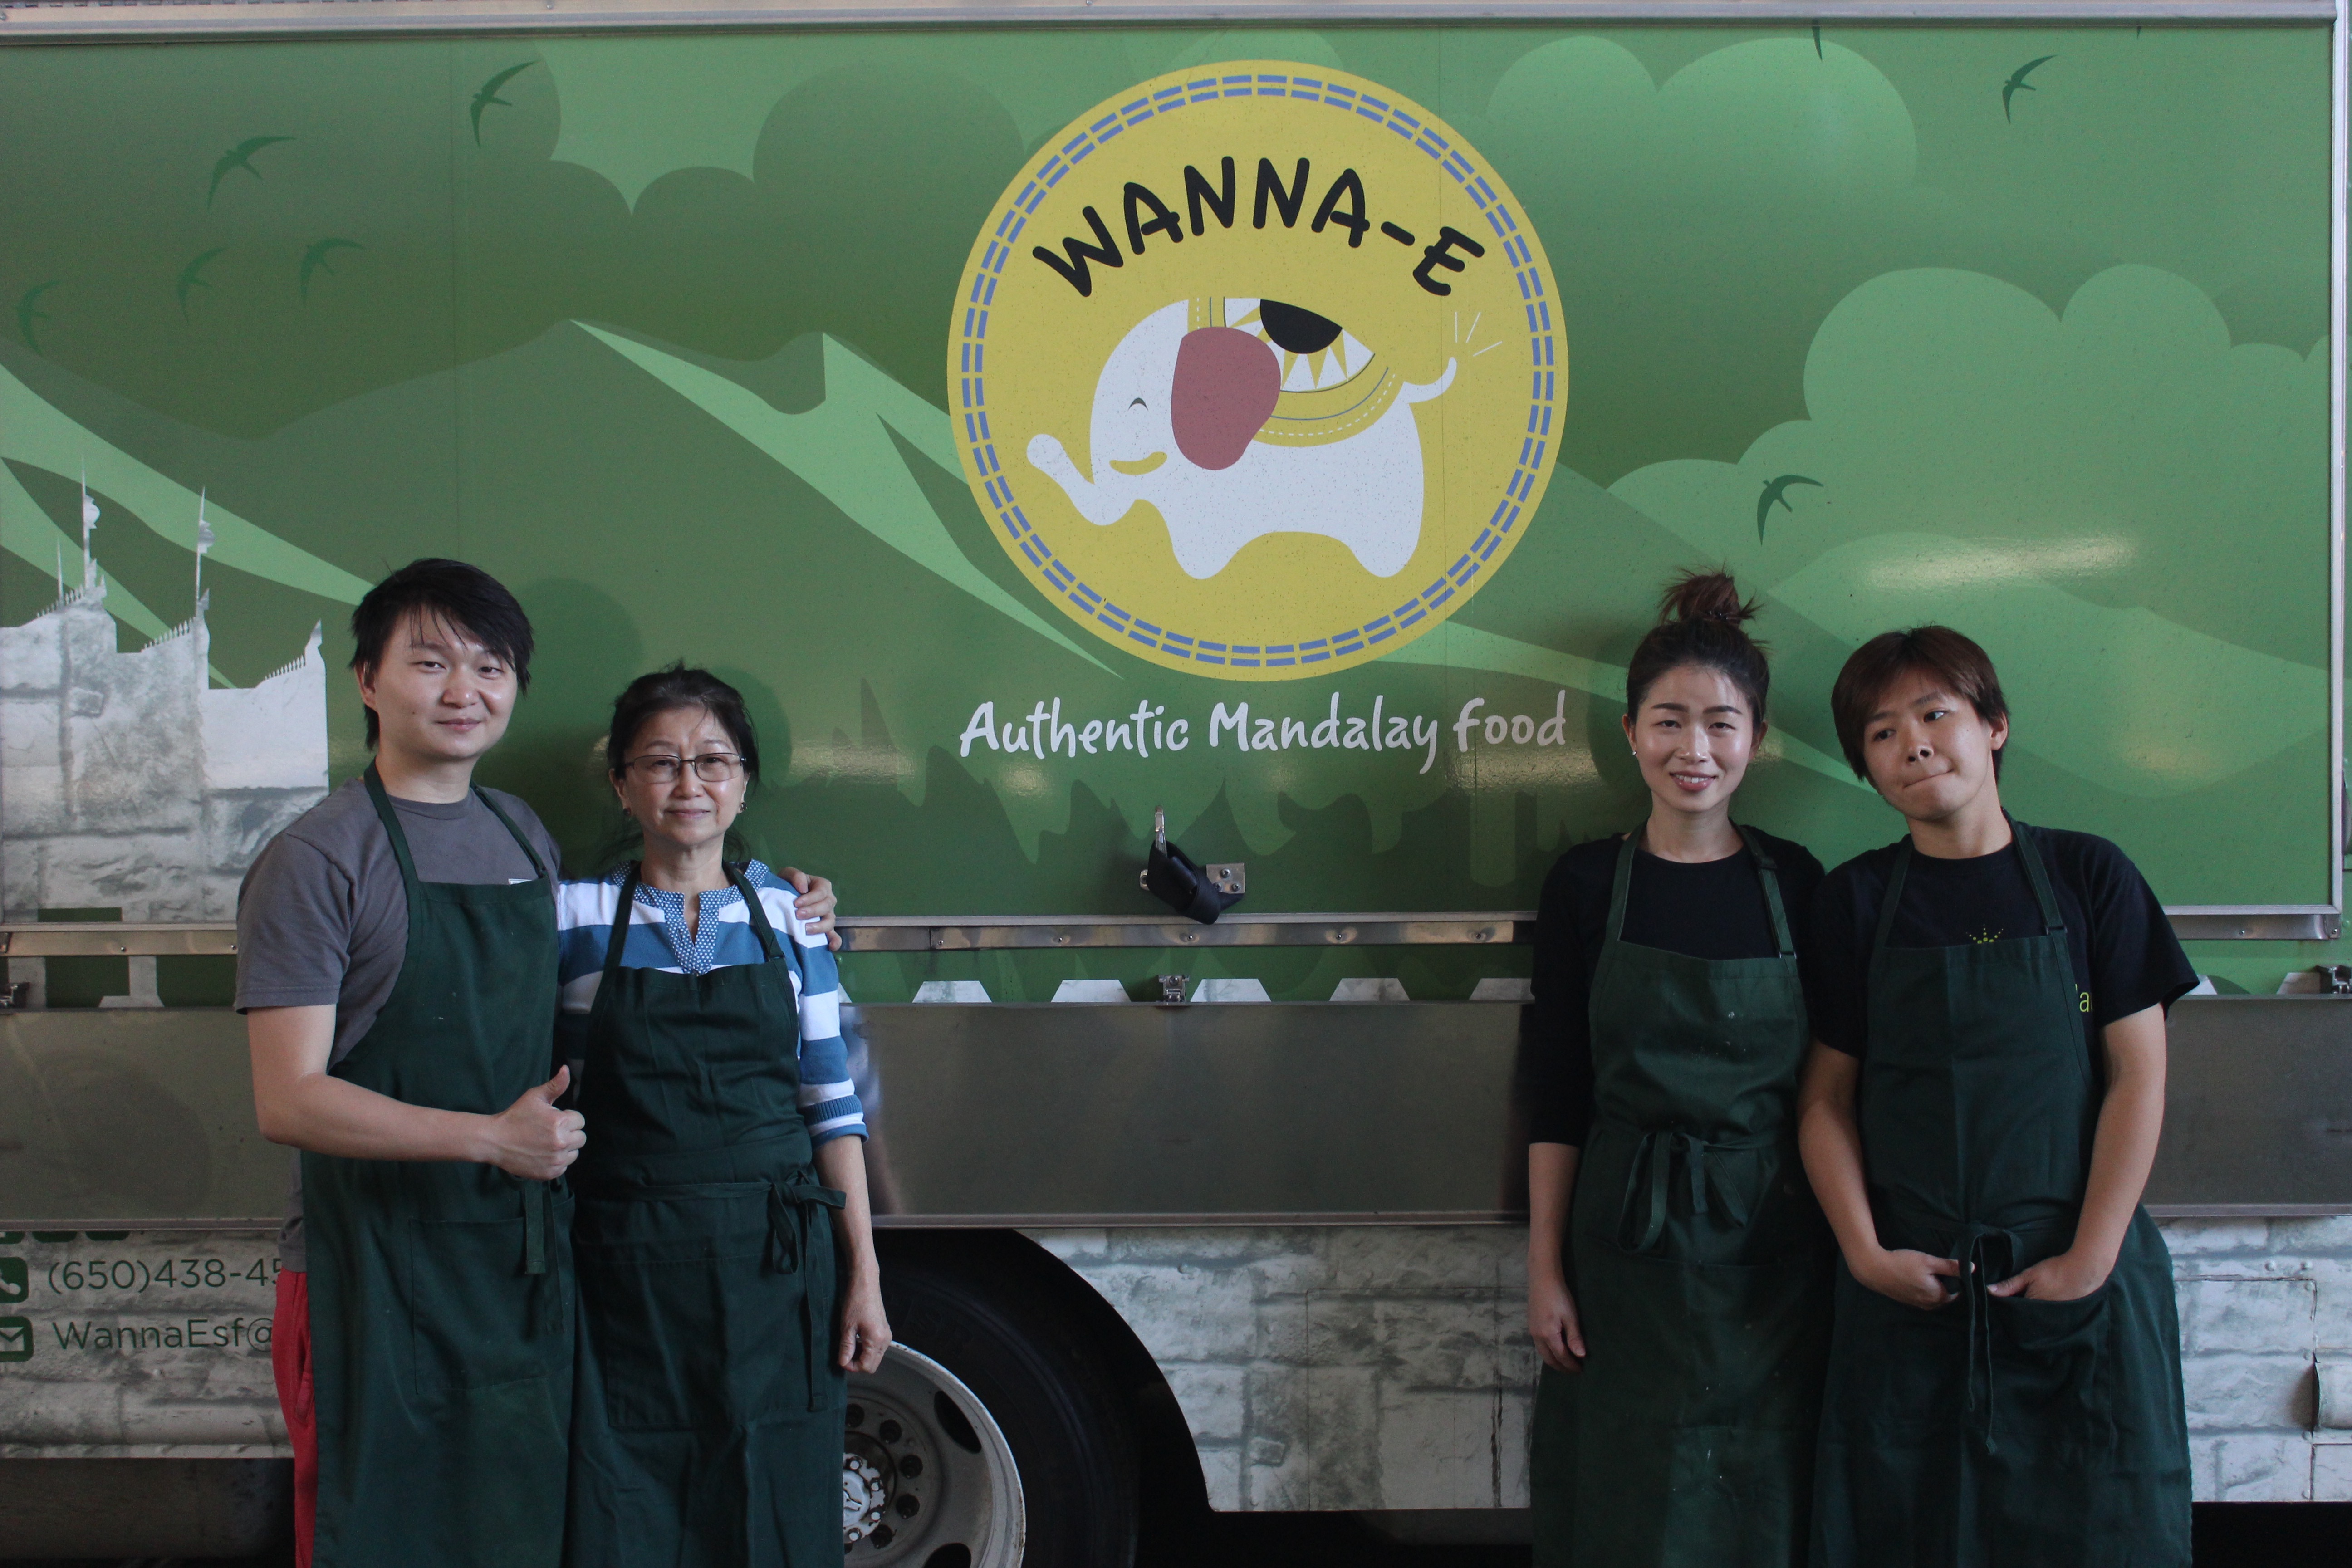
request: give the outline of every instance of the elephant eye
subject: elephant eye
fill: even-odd
[[[1144,399],[1139,397],[1132,399],[1129,407],[1147,406]]]
[[[1342,328],[1336,322],[1303,308],[1270,300],[1260,300],[1259,318],[1267,337],[1279,348],[1295,354],[1315,353],[1326,349],[1339,338]]]

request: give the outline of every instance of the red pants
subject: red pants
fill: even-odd
[[[276,1280],[276,1306],[271,1343],[273,1369],[280,1405],[293,1451],[296,1568],[310,1568],[318,1493],[318,1432],[314,1402],[307,1273],[287,1269]]]

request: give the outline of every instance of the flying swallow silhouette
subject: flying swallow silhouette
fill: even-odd
[[[1759,542],[1764,539],[1767,515],[1775,503],[1793,513],[1793,508],[1785,499],[1785,490],[1794,484],[1823,488],[1821,482],[1801,475],[1790,474],[1771,479],[1764,484],[1757,508],[1757,524]]]
[[[481,121],[485,109],[492,105],[513,107],[509,101],[495,95],[507,82],[535,62],[526,61],[505,68],[490,77],[475,94],[471,101],[470,110],[473,131],[478,145],[481,143]]]
[[[16,310],[21,335],[28,347],[37,353],[40,352],[36,337],[34,322],[51,319],[47,313],[35,309],[41,294],[58,286],[61,280],[52,279],[33,286],[19,300]]]
[[[328,237],[316,242],[306,248],[301,258],[299,276],[300,300],[307,305],[308,287],[314,271],[323,268],[331,278],[337,275],[329,259],[329,253],[339,248],[365,248],[361,243],[340,237]]]
[[[2011,101],[2017,90],[2039,90],[2024,80],[2027,75],[2056,57],[2052,55],[2035,58],[2018,68],[2004,83],[2001,91],[2005,121],[2014,121],[2011,113]]]
[[[294,140],[291,136],[269,135],[249,138],[223,153],[215,163],[207,196],[207,208],[212,205],[219,185],[227,174],[240,168],[261,179],[260,172],[250,162],[256,153],[266,146]]]
[[[181,269],[176,281],[176,293],[184,321],[188,317],[188,302],[191,290],[196,288],[211,288],[210,284],[201,276],[202,270],[228,247],[224,246],[208,250],[195,257]]]

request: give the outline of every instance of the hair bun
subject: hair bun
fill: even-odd
[[[1714,621],[1737,628],[1759,614],[1755,601],[1743,601],[1734,578],[1726,572],[1691,570],[1684,574],[1666,587],[1661,600],[1659,623]]]

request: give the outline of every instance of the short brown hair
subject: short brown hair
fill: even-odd
[[[1969,637],[1945,626],[1928,625],[1906,630],[1884,632],[1850,655],[1835,681],[1831,699],[1834,726],[1846,759],[1859,779],[1869,782],[1864,746],[1864,731],[1889,689],[1901,679],[1915,674],[1928,674],[1954,697],[1966,701],[1989,726],[2005,721],[2010,712],[1994,665],[1983,648]],[[1997,778],[2003,753],[1997,749],[1993,754]]]

